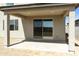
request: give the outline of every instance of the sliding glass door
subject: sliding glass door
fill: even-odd
[[[47,37],[52,37],[53,35],[53,23],[52,19],[38,19],[34,20],[34,37],[42,37],[40,38]]]

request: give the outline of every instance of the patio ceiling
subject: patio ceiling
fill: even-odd
[[[13,15],[17,15],[28,16],[42,16],[55,15],[61,15],[66,12],[64,11],[66,10],[61,10],[55,9],[57,10],[47,9],[41,9],[37,8],[39,9],[34,9],[36,10],[32,9],[26,10],[28,9],[24,10],[17,10],[7,12],[9,11],[6,12]]]
[[[27,9],[23,9],[19,10],[21,9],[15,10],[8,10],[4,12],[12,15],[20,16],[18,15],[22,16],[26,16],[24,17],[29,16],[48,16],[59,15],[63,15],[66,11],[67,13],[68,9],[65,9],[61,8],[63,9],[59,8],[54,8],[49,7],[45,8],[37,8]]]

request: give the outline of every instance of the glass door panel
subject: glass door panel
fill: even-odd
[[[52,36],[52,34],[53,30],[52,32],[53,26],[53,21],[48,19],[49,20],[44,20],[43,23],[43,36]]]
[[[34,36],[38,37],[42,37],[42,20],[34,20]]]

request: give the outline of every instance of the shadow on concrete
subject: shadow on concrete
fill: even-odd
[[[25,42],[35,42],[48,43],[57,43],[64,44],[66,43],[61,40],[54,40],[42,39],[37,40],[35,39],[28,39],[26,40],[26,39],[19,42],[8,45],[11,46],[15,45]]]
[[[59,43],[63,44],[67,43],[63,41],[65,40],[57,40],[45,39],[28,39],[24,41],[29,42],[27,41],[32,42],[39,42],[50,43]]]
[[[22,43],[26,41],[24,40],[21,41],[16,43],[15,43],[8,45],[11,46],[16,45]]]
[[[62,40],[54,40],[42,39],[37,40],[35,39],[28,39],[26,40],[26,39],[19,42],[12,44],[9,45],[11,46],[15,45],[25,42],[34,42],[47,43],[56,43],[65,44],[69,44],[67,43]],[[75,43],[75,46],[79,46],[79,45]]]

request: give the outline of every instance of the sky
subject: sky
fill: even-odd
[[[75,10],[76,14],[76,20],[79,19],[79,7]]]
[[[75,15],[76,20],[79,19],[79,6],[75,11],[76,17]],[[66,26],[69,21],[69,18],[67,17],[66,16],[65,21]]]

